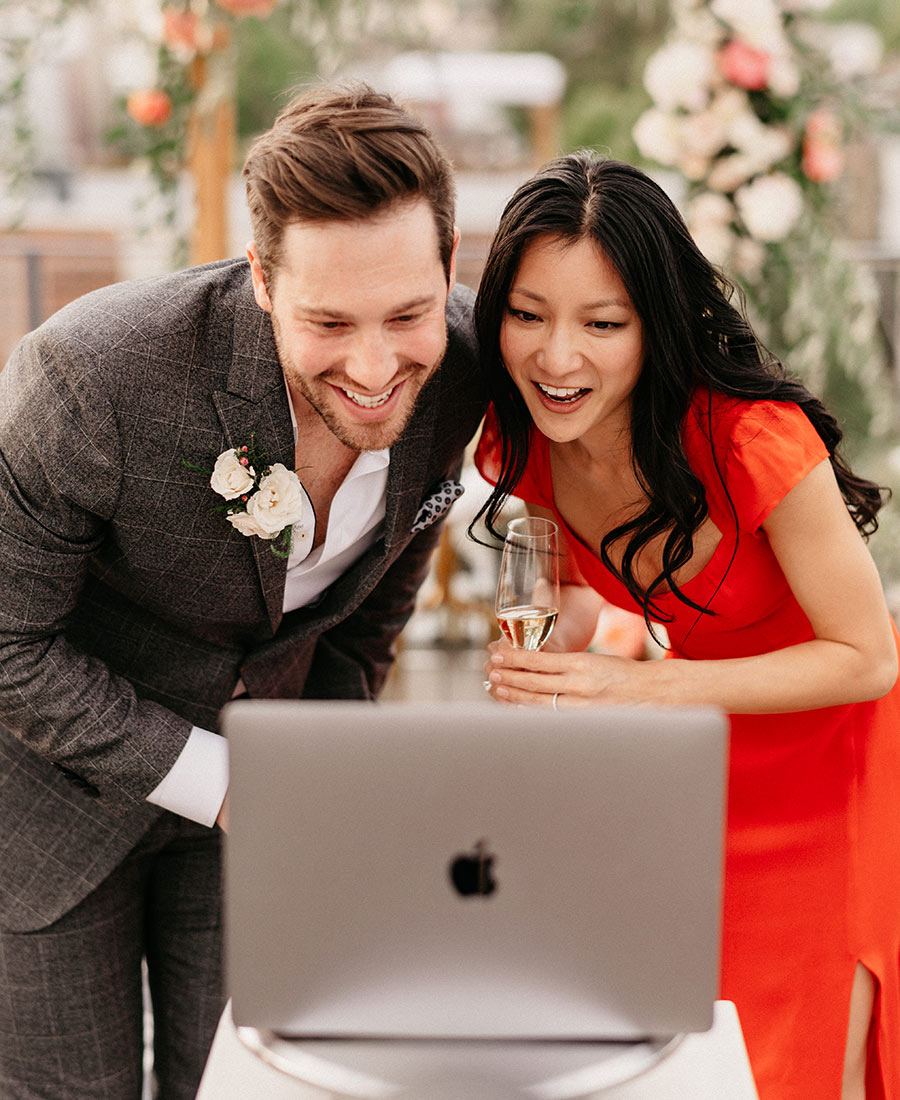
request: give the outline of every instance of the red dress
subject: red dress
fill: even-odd
[[[878,988],[868,1062],[867,1098],[900,1098],[900,682],[879,701],[828,707],[799,713],[732,716],[721,983],[721,996],[736,1003],[762,1100],[839,1100],[851,987],[858,960],[875,975]],[[684,423],[682,437],[687,460],[705,488],[710,517],[723,536],[706,568],[681,587],[692,600],[716,613],[704,616],[668,594],[656,597],[660,607],[674,618],[667,626],[673,657],[715,659],[755,655],[812,639],[813,629],[792,593],[760,526],[777,503],[828,454],[802,410],[792,404],[740,401],[698,389]],[[553,511],[585,580],[609,602],[632,611],[639,610],[625,588],[568,526],[555,508],[547,439],[533,427],[528,464],[514,495]],[[476,464],[489,481],[495,481],[501,461],[496,422],[490,410],[476,454]],[[733,512],[722,487],[710,441],[710,423],[716,458],[733,503]]]

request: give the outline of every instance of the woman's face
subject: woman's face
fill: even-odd
[[[600,445],[629,431],[631,396],[641,370],[643,358],[643,334],[641,322],[613,264],[591,239],[580,239],[573,243],[553,236],[538,236],[526,248],[512,282],[499,338],[504,364],[522,395],[539,430],[552,441],[562,443],[595,438]]]

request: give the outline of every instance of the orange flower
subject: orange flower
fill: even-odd
[[[842,174],[845,162],[842,146],[842,129],[840,121],[834,113],[827,108],[821,108],[811,114],[807,121],[803,142],[802,169],[807,178],[814,182],[821,183],[832,182]]]
[[[163,41],[170,50],[193,54],[199,49],[198,33],[200,25],[200,20],[196,13],[172,8],[163,8]]]
[[[771,59],[769,54],[757,49],[738,39],[734,39],[719,51],[717,59],[720,70],[725,78],[731,83],[746,90],[764,90],[768,85]]]
[[[143,126],[161,126],[170,118],[172,111],[172,105],[170,97],[160,89],[143,89],[131,93],[128,97],[126,105],[127,112],[134,121]]]
[[[261,18],[267,17],[275,7],[277,0],[215,0],[219,7],[233,15],[238,17],[255,16]]]

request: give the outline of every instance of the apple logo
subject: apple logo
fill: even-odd
[[[475,844],[473,853],[461,853],[452,860],[449,866],[450,879],[457,893],[464,897],[478,896],[487,897],[495,892],[497,884],[492,875],[492,867],[495,857],[488,852],[487,841],[480,840]]]

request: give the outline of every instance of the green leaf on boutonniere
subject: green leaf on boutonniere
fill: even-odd
[[[204,474],[209,476],[213,473],[212,468],[200,465],[182,457],[179,464],[185,469],[191,472]]]
[[[289,558],[291,551],[293,526],[289,525],[282,530],[277,539],[270,543],[270,550],[276,556],[283,559]],[[278,545],[283,543],[283,547]]]

